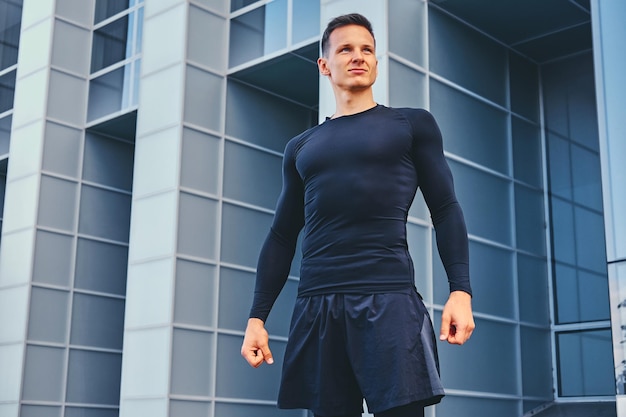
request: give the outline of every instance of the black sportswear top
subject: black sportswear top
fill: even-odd
[[[298,297],[329,293],[363,293],[400,291],[414,286],[414,271],[406,240],[406,224],[409,208],[419,186],[428,206],[435,229],[438,249],[449,280],[450,291],[460,290],[470,293],[467,232],[462,212],[455,196],[452,175],[444,157],[440,130],[431,114],[423,109],[393,108],[378,105],[361,113],[327,120],[290,140],[286,146],[283,161],[283,185],[272,226],[260,252],[253,305],[249,315],[265,321],[288,276],[299,233],[303,227],[301,268]]]

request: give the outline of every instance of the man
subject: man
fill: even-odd
[[[332,117],[292,139],[286,146],[283,163],[283,189],[280,195],[273,224],[260,253],[254,299],[241,353],[253,368],[273,361],[264,324],[273,304],[287,279],[299,232],[304,227],[300,280],[284,362],[278,404],[280,408],[303,408],[312,410],[316,417],[361,417],[363,397],[376,417],[415,417],[424,415],[424,407],[439,402],[444,394],[440,381],[435,339],[430,318],[414,286],[414,272],[406,241],[406,222],[409,208],[419,186],[430,210],[437,237],[438,248],[447,273],[451,292],[443,311],[440,338],[454,344],[466,343],[474,328],[469,278],[467,233],[461,210],[454,193],[452,177],[444,157],[440,132],[432,116],[426,110],[386,108],[374,102],[372,88],[377,75],[375,40],[370,22],[358,13],[338,17],[330,22],[322,38],[322,57],[318,59],[319,72],[329,78],[336,100],[336,110]]]

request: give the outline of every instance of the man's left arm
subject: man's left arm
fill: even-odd
[[[443,309],[440,339],[445,340],[452,344],[463,344],[469,339],[475,326],[471,304],[472,293],[469,277],[469,248],[467,232],[463,214],[455,194],[452,175],[443,153],[443,145],[440,131],[432,115],[425,111],[420,111],[412,121],[414,132],[414,143],[413,156],[420,188],[430,211],[436,234],[438,251],[447,274],[450,288],[450,296]]]

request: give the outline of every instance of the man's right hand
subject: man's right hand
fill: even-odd
[[[252,367],[257,368],[264,362],[270,365],[274,362],[269,346],[269,340],[268,333],[264,326],[264,322],[257,318],[249,318],[241,350],[241,354]]]

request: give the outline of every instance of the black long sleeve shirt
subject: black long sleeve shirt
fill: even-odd
[[[278,201],[273,224],[260,253],[254,299],[250,315],[265,321],[288,276],[299,233],[303,227],[301,268],[298,297],[329,293],[360,293],[393,292],[414,286],[414,267],[407,247],[406,224],[409,209],[419,186],[429,209],[436,234],[438,250],[446,271],[451,291],[460,290],[470,293],[467,232],[462,212],[455,196],[452,175],[443,154],[441,133],[432,115],[424,109],[395,109],[378,105],[373,108],[357,114],[331,119],[302,133],[288,142],[283,159],[283,188]]]

